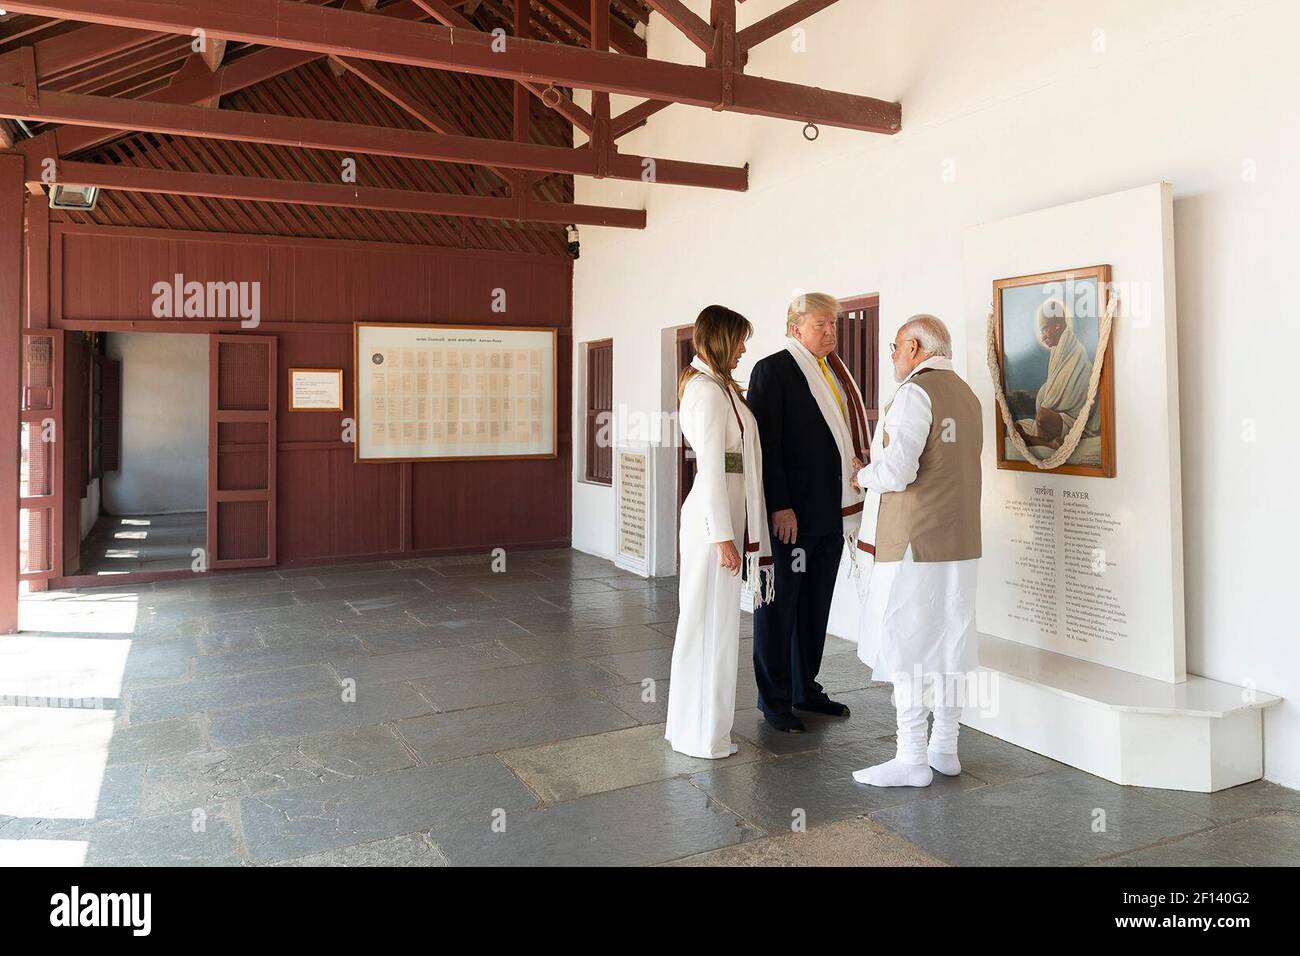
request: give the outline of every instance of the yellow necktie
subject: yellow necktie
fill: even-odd
[[[824,358],[819,358],[817,361],[826,380],[830,387],[843,416],[845,413],[844,404],[840,392],[835,383],[833,374],[829,368],[828,364]]]

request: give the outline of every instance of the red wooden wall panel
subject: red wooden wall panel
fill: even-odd
[[[351,447],[333,449],[299,448],[287,450],[282,443],[279,457],[278,546],[281,564],[327,558],[398,553],[400,549],[400,464],[356,465]]]
[[[260,281],[260,326],[247,332],[277,339],[277,554],[280,565],[356,557],[568,544],[571,528],[571,262],[564,258],[367,243],[219,235],[62,224],[52,227],[52,327],[124,330],[128,322],[155,332],[196,327],[195,319],[159,320],[153,314],[153,284],[181,273],[186,281]],[[352,445],[343,442],[342,421],[353,416],[352,322],[360,320],[558,327],[558,458],[554,460],[393,464],[356,464]],[[344,412],[289,412],[288,368],[343,368]],[[229,469],[264,467],[264,462],[230,460]],[[230,321],[220,331],[239,334],[238,322]],[[248,476],[230,473],[236,484]]]

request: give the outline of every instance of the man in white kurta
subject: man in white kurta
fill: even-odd
[[[951,776],[961,772],[957,754],[958,724],[966,679],[978,666],[974,615],[977,559],[980,553],[980,461],[982,426],[979,401],[952,369],[950,336],[944,324],[932,316],[912,316],[898,332],[891,347],[896,379],[901,383],[872,444],[871,462],[857,472],[856,481],[869,498],[858,549],[867,583],[860,625],[858,657],[872,669],[874,679],[893,683],[898,725],[896,758],[853,773],[856,781],[875,786],[928,786],[934,769]],[[935,723],[927,746],[927,719],[932,711]]]

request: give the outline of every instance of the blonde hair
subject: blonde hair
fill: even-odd
[[[753,334],[753,326],[745,317],[734,311],[719,305],[710,305],[700,312],[694,325],[692,343],[697,354],[714,372],[718,377],[730,385],[736,396],[744,403],[744,397],[739,385],[731,376],[731,361],[742,345]],[[701,372],[688,364],[679,377],[678,388],[679,403],[689,381]]]
[[[842,311],[842,307],[838,299],[826,293],[814,292],[801,295],[792,300],[788,307],[786,322],[786,334],[791,335],[795,326],[799,324],[805,315],[825,315],[836,316]]]

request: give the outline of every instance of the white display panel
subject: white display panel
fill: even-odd
[[[556,329],[408,325],[356,323],[355,330],[357,442],[358,461],[406,461],[493,458],[554,458],[556,454]]]
[[[977,624],[981,632],[1166,681],[1186,680],[1185,658],[1177,360],[1171,191],[1167,184],[1153,185],[970,228],[965,233],[964,256],[968,380],[984,407],[983,554],[979,572]],[[996,405],[986,359],[986,328],[994,280],[1095,264],[1109,263],[1120,309],[1113,331],[1117,475],[1112,478],[1004,470],[996,468]]]

